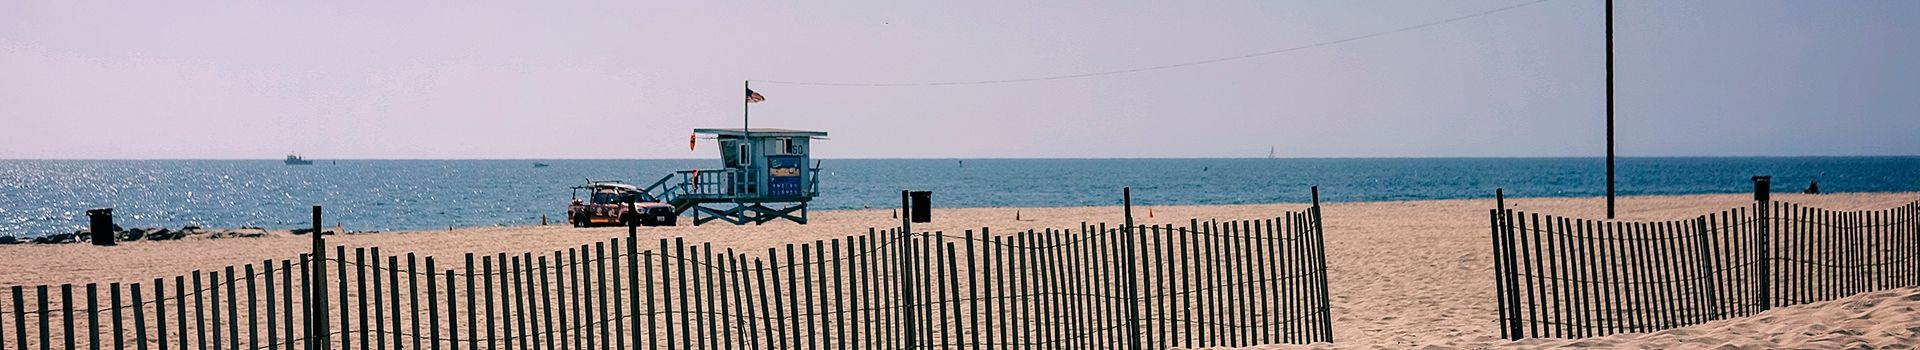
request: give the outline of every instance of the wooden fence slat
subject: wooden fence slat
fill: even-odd
[[[500,326],[498,348],[488,350],[517,350],[514,344],[522,342],[514,331],[518,326],[516,302],[518,295],[516,279],[517,263],[510,263],[514,260],[503,252],[498,252],[493,257],[499,272],[498,291],[499,313],[498,322]],[[494,320],[493,316],[489,314],[489,319]],[[492,277],[493,273],[489,272],[488,276]]]
[[[110,317],[112,324],[109,331],[112,333],[113,349],[118,350],[125,350],[123,319],[122,306],[121,286],[118,282],[109,284],[109,303]]]
[[[284,337],[280,342],[286,350],[295,350],[294,314],[292,289],[294,289],[292,261],[283,258],[280,262],[282,286],[281,290],[282,320],[281,327]],[[180,317],[178,324],[182,332],[180,338],[181,350],[186,350],[186,340],[185,331],[187,326],[184,320],[185,310],[183,298],[176,297],[176,304],[181,308],[176,316]],[[180,277],[176,276],[175,290],[177,296],[183,286]]]
[[[133,317],[135,350],[145,350],[149,349],[148,338],[146,328],[145,305],[140,282],[130,284],[129,294],[132,300],[131,304]],[[4,329],[0,327],[0,333],[4,333]]]
[[[980,290],[983,286],[980,281],[981,268],[977,261],[977,255],[975,236],[973,230],[969,229],[964,232],[963,240],[959,241],[965,246],[964,254],[966,258],[968,288],[967,289],[968,298],[967,299],[969,320],[967,330],[968,337],[966,343],[970,345],[966,348],[977,350],[983,349],[981,320],[983,312]]]
[[[1089,240],[1086,244],[1091,249],[1086,249],[1091,255],[1081,259],[1096,262],[1098,267],[1085,269],[1094,272],[1097,276],[1099,295],[1105,298],[1094,305],[1098,310],[1086,313],[1090,315],[1099,315],[1094,326],[1100,329],[1117,325],[1125,326],[1128,321],[1125,302],[1114,302],[1128,293],[1118,288],[1119,284],[1127,275],[1124,270],[1128,264],[1123,256],[1122,242],[1130,238],[1115,231],[1110,231],[1102,226],[1098,232],[1083,232],[1083,234],[1099,238]],[[1123,331],[1107,332],[1105,341],[1111,344],[1130,344],[1130,335]],[[1098,344],[1084,344],[1089,348],[1099,347]],[[1090,341],[1099,339],[1089,337]]]
[[[428,255],[425,259],[425,268],[426,291],[425,295],[428,305],[426,313],[428,320],[428,336],[425,340],[430,350],[441,350],[440,306],[437,289],[437,281],[439,273],[436,262],[436,258]]]
[[[153,282],[154,292],[153,302],[155,311],[155,348],[161,350],[168,350],[168,334],[166,323],[165,301],[164,278],[155,278]],[[21,307],[24,301],[21,297],[21,287],[13,287],[14,294],[16,322],[19,345],[18,350],[26,350],[26,339],[24,319],[24,311]],[[268,280],[271,281],[271,274],[268,274]],[[141,340],[142,347],[147,343]]]
[[[411,330],[409,334],[413,345],[410,349],[421,350],[427,349],[423,345],[423,333],[421,329],[420,292],[418,277],[418,270],[419,260],[414,252],[407,252],[406,257],[407,268],[404,273],[407,279],[408,305],[410,312],[406,313],[410,322]],[[429,288],[433,282],[429,277]],[[427,260],[431,263],[431,257]],[[434,300],[430,296],[429,301]]]
[[[511,307],[503,306],[503,310],[511,316],[501,320],[509,327],[503,327],[507,338],[510,342],[504,345],[504,349],[514,349],[513,343],[520,343],[519,350],[528,350],[532,341],[532,329],[526,326],[525,300],[527,295],[523,287],[522,261],[520,256],[512,256],[502,260],[502,264],[509,264],[509,270],[502,271],[511,274],[510,283],[509,276],[502,275],[502,283],[510,284],[510,287],[503,288],[503,302],[510,302]],[[515,333],[516,328],[520,333]]]
[[[239,349],[240,344],[239,339],[239,334],[238,301],[239,295],[236,287],[238,279],[236,275],[236,268],[230,265],[225,268],[225,281],[227,300],[227,306],[226,323],[228,334],[228,349]]]
[[[208,290],[202,285],[202,271],[194,270],[191,274],[193,282],[193,286],[195,327],[195,342],[200,350],[207,350],[207,332],[206,325],[208,318],[205,311],[205,300],[202,296],[202,291]],[[311,275],[305,272],[309,270],[306,265],[302,265],[302,287],[306,286],[308,282],[305,278]],[[309,300],[303,297],[303,303]],[[302,258],[303,263],[309,259]],[[313,327],[309,322],[308,327]],[[67,350],[72,350],[70,345]],[[217,334],[214,339],[217,340]]]
[[[650,349],[658,349],[661,342],[658,332],[660,328],[657,320],[661,318],[657,311],[655,303],[655,282],[653,266],[654,259],[652,258],[656,251],[648,251],[641,254],[639,260],[644,265],[644,284],[637,278],[630,279],[630,283],[645,287],[645,295],[647,323],[646,341]],[[629,253],[636,252],[637,241],[629,239]],[[629,264],[629,270],[638,272],[641,264]],[[661,240],[659,253],[665,254],[665,240]],[[667,326],[668,334],[667,338],[671,339],[672,326],[668,317],[669,322]],[[662,277],[666,276],[664,255],[662,259]],[[630,307],[639,308],[640,301],[636,300]],[[637,347],[640,342],[637,337],[634,343]],[[638,328],[638,322],[635,318],[635,328]],[[637,289],[629,293],[637,293]],[[636,336],[641,332],[635,331]],[[660,288],[663,292],[666,288]]]
[[[550,347],[554,347],[560,350],[569,350],[572,343],[570,328],[570,314],[568,308],[571,299],[567,291],[567,269],[571,264],[564,258],[561,250],[552,250],[552,268],[544,264],[546,256],[541,257],[542,261],[541,278],[543,298],[543,306],[552,306],[544,310],[547,316],[542,319],[554,323],[555,332],[551,333]]]
[[[88,321],[88,342],[90,350],[100,350],[101,346],[99,309],[97,299],[97,284],[93,283],[89,283],[85,285],[86,310]],[[67,304],[69,309],[73,308],[72,304]]]
[[[718,315],[723,312],[718,311],[723,304],[720,298],[716,297],[718,268],[714,264],[714,254],[711,243],[701,243],[698,255],[700,262],[699,268],[695,270],[695,298],[704,298],[706,303],[700,312],[702,323],[705,327],[705,333],[699,337],[702,349],[711,349],[705,343],[708,338],[713,338],[714,345],[719,345],[721,339],[725,339],[718,322]],[[700,272],[705,272],[705,293],[701,295],[702,286],[699,277],[704,274]]]
[[[760,315],[773,316],[778,308],[772,305],[779,301],[778,295],[771,295],[771,301],[769,301],[768,286],[768,274],[773,267],[766,264],[757,257],[754,261],[754,284],[757,291],[756,296],[760,301]],[[765,321],[767,326],[763,327],[767,348],[773,348],[775,344],[781,344],[781,348],[785,348],[784,344],[776,333],[779,328],[776,316]],[[772,249],[769,249],[769,260],[774,256]],[[773,272],[777,275],[771,278],[774,282],[778,280],[777,272]],[[777,293],[777,287],[772,290]],[[757,345],[756,348],[762,348]]]
[[[677,309],[669,294],[667,307],[669,314],[677,311],[681,316],[681,334],[680,344],[691,349],[693,342],[693,338],[691,334],[691,316],[690,297],[687,290],[688,273],[687,266],[689,259],[686,253],[686,246],[683,240],[676,238],[674,244],[671,265],[676,267],[678,278],[670,280],[663,280],[663,282],[671,284],[678,280],[678,294],[681,298]],[[675,349],[672,339],[672,324],[669,320],[669,338],[668,349]],[[663,270],[669,262],[666,255],[662,255]],[[670,290],[674,288],[665,288]],[[665,250],[663,246],[663,254]]]
[[[589,343],[593,344],[596,340],[600,350],[611,350],[611,343],[615,342],[609,336],[620,333],[610,333],[609,328],[618,324],[618,320],[609,317],[608,300],[608,284],[607,275],[608,261],[606,255],[605,242],[594,242],[593,247],[593,254],[595,263],[588,273],[595,286],[594,291],[597,305],[594,309],[598,311],[598,316],[596,321],[589,324],[597,324],[597,338],[589,338]]]
[[[942,321],[952,326],[946,327],[953,332],[946,337],[958,348],[963,344],[967,344],[966,338],[962,336],[963,332],[962,323],[958,322],[961,302],[958,270],[957,253],[953,242],[945,242],[946,281],[951,287],[947,288],[947,296],[955,316]]]
[[[823,290],[816,292],[817,269],[824,265],[820,258],[820,248],[822,241],[816,239],[811,246],[805,243],[800,244],[800,259],[795,261],[799,266],[798,284],[801,286],[795,292],[805,304],[802,312],[796,312],[796,321],[804,325],[807,339],[807,349],[812,350],[823,349],[822,323],[821,319],[823,307],[820,294]]]
[[[50,312],[48,300],[49,289],[47,285],[40,285],[36,287],[38,306],[37,312],[39,328],[40,350],[50,350],[52,345],[50,326]]]
[[[258,337],[259,332],[258,307],[258,296],[256,278],[254,265],[248,263],[244,268],[247,297],[247,319],[248,349],[259,349],[260,345]],[[119,342],[116,338],[116,349],[121,349]],[[119,331],[116,324],[115,334],[117,339]],[[240,345],[236,339],[235,346]],[[118,301],[118,295],[113,298]],[[117,312],[114,318],[118,319]],[[115,305],[116,311],[119,306]],[[117,285],[115,289],[117,295]]]
[[[569,308],[570,318],[573,322],[571,329],[572,349],[583,350],[592,349],[588,344],[593,328],[588,321],[590,311],[586,309],[586,305],[590,305],[587,291],[583,288],[581,275],[582,265],[586,260],[581,259],[584,247],[578,249],[569,247],[566,255],[568,267],[564,271],[563,275],[568,282],[560,284],[572,292],[567,294],[566,301],[571,303]]]
[[[1227,300],[1250,300],[1248,280],[1249,275],[1246,259],[1246,237],[1248,237],[1246,221],[1227,221],[1227,239],[1224,244],[1227,248]],[[1227,311],[1227,317],[1234,320],[1227,323],[1229,334],[1226,342],[1232,346],[1247,346],[1252,343],[1252,338],[1248,337],[1247,329],[1249,308],[1232,308]],[[1133,268],[1129,262],[1129,267],[1125,267],[1129,272]]]
[[[1218,336],[1214,329],[1221,322],[1217,317],[1221,314],[1213,303],[1218,299],[1216,284],[1218,274],[1214,269],[1219,266],[1214,260],[1218,253],[1214,251],[1214,225],[1210,222],[1201,222],[1197,228],[1192,232],[1194,252],[1190,254],[1194,264],[1194,288],[1190,290],[1194,300],[1195,308],[1188,324],[1196,324],[1195,337],[1193,346],[1210,347],[1219,345],[1214,341]]]
[[[385,292],[382,286],[383,276],[382,260],[379,247],[370,247],[368,263],[373,276],[370,279],[372,303],[371,310],[373,314],[371,326],[363,325],[362,330],[373,329],[371,336],[374,350],[386,350],[387,340]],[[269,325],[269,342],[273,342],[271,327]],[[273,313],[269,307],[269,316]],[[390,265],[385,269],[390,270]],[[361,315],[367,315],[363,311]]]
[[[223,319],[221,311],[221,296],[220,289],[222,285],[220,270],[209,271],[207,280],[209,284],[204,291],[208,293],[209,316],[211,324],[209,331],[212,342],[211,349],[226,350],[223,328]],[[225,276],[231,276],[230,272]],[[69,307],[73,304],[68,303]]]
[[[843,240],[851,243],[852,237],[831,240],[832,282],[832,312],[834,322],[832,328],[835,332],[834,343],[837,349],[844,350],[848,349],[847,312],[845,307],[846,289],[842,281],[843,268],[841,247]]]
[[[478,332],[479,324],[477,320],[478,309],[477,300],[480,296],[475,295],[476,281],[474,274],[476,268],[474,254],[470,252],[464,254],[465,267],[463,271],[467,295],[466,302],[468,333],[468,350],[478,350],[479,337]],[[366,313],[362,311],[360,315],[365,318]],[[362,350],[366,350],[363,342]],[[453,286],[451,281],[448,286]],[[362,326],[364,331],[364,320]]]
[[[630,332],[632,339],[631,346],[638,348],[642,342],[639,319],[641,307],[642,260],[646,265],[645,276],[646,306],[647,328],[645,341],[649,349],[658,349],[658,343],[656,335],[657,328],[655,323],[653,297],[652,271],[651,266],[652,262],[651,255],[642,256],[637,247],[638,241],[635,229],[630,228],[628,238],[626,242],[626,254],[628,258],[628,305]]]
[[[457,350],[460,348],[459,329],[457,290],[455,277],[456,273],[451,270],[444,270],[446,301],[447,341],[448,349]]]
[[[694,331],[699,329],[696,318],[699,307],[697,295],[699,291],[697,266],[692,265],[697,261],[688,251],[687,246],[682,239],[676,238],[673,264],[677,267],[678,279],[673,280],[677,283],[680,297],[677,310],[681,315],[681,346],[690,349],[695,349],[695,341],[704,341],[703,337],[694,335]],[[694,255],[698,253],[697,245],[693,250]],[[690,273],[695,279],[689,280]],[[673,347],[670,343],[669,348]]]
[[[564,346],[563,333],[556,332],[556,316],[564,320],[564,316],[555,315],[556,311],[554,304],[555,300],[552,295],[556,293],[552,278],[558,267],[549,267],[547,256],[541,255],[534,260],[539,266],[533,277],[537,277],[537,295],[540,300],[537,314],[542,326],[539,334],[545,337],[536,337],[536,339],[544,339],[545,350],[552,350]],[[564,331],[564,325],[559,329]],[[558,256],[557,250],[554,256]]]
[[[494,265],[493,256],[481,256],[480,267],[482,273],[481,286],[485,321],[487,350],[499,350],[502,340],[499,336],[501,331],[495,316],[495,312]],[[503,288],[500,293],[506,293]]]

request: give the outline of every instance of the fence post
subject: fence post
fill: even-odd
[[[1134,221],[1131,209],[1131,194],[1130,187],[1123,187],[1123,213],[1125,217],[1125,226],[1122,230],[1123,270],[1126,275],[1122,277],[1126,282],[1128,301],[1127,336],[1129,349],[1136,350],[1141,349],[1140,328],[1139,291],[1137,287],[1137,276],[1133,273],[1136,266],[1134,243]]]
[[[1757,259],[1756,264],[1757,276],[1757,288],[1759,307],[1759,311],[1769,310],[1772,302],[1770,296],[1771,292],[1770,285],[1771,272],[1770,267],[1769,239],[1770,233],[1769,225],[1770,203],[1770,176],[1753,176],[1752,180],[1754,184],[1754,192],[1757,220],[1756,229]]]
[[[1327,271],[1327,260],[1325,254],[1325,236],[1322,221],[1322,210],[1317,186],[1311,186],[1312,207],[1310,208],[1313,222],[1314,256],[1317,260],[1317,264],[1320,294],[1319,312],[1321,313],[1322,339],[1330,343],[1334,341],[1332,334],[1332,319],[1330,311],[1330,301]]]
[[[904,348],[910,350],[916,348],[918,339],[916,326],[918,321],[915,317],[915,309],[918,307],[914,298],[912,276],[913,265],[911,240],[912,235],[910,215],[905,211],[910,210],[909,191],[901,190],[901,207],[903,212],[900,216],[901,222],[901,230],[899,234],[899,244],[902,261],[900,267],[901,289],[904,300],[903,316]]]
[[[322,229],[322,206],[314,205],[312,209],[312,231],[310,232],[312,244],[312,252],[309,256],[312,260],[312,283],[305,285],[310,290],[304,291],[311,295],[312,304],[308,306],[308,316],[314,329],[313,333],[309,335],[308,348],[313,349],[331,349],[328,325],[327,312],[328,311],[325,262],[326,258],[325,245]]]

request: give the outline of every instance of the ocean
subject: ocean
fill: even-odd
[[[78,230],[86,225],[85,209],[110,206],[123,227],[258,227],[286,229],[308,226],[310,205],[325,205],[329,228],[338,221],[350,230],[398,230],[477,226],[537,224],[543,214],[559,224],[574,186],[593,180],[623,180],[644,186],[675,170],[718,167],[718,160],[537,160],[552,166],[535,169],[533,160],[320,160],[312,166],[285,166],[278,160],[0,160],[0,235],[33,236]],[[1309,186],[1320,185],[1323,202],[1490,198],[1497,187],[1516,197],[1583,197],[1604,195],[1605,166],[1602,158],[1362,158],[1354,159],[824,159],[814,210],[896,208],[900,189],[932,190],[934,207],[1032,207],[1118,205],[1122,187],[1132,186],[1136,205],[1279,203],[1309,201]],[[1751,175],[1772,175],[1775,191],[1798,192],[1816,178],[1825,192],[1920,191],[1920,157],[1800,157],[1791,158],[1623,158],[1618,162],[1620,195],[1739,193],[1751,191]]]

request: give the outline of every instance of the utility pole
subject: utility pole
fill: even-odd
[[[1614,91],[1613,0],[1607,0],[1605,13],[1606,19],[1606,86],[1607,106],[1606,110],[1607,170],[1606,198],[1607,204],[1607,219],[1614,219],[1616,215],[1616,204],[1615,174],[1616,168],[1614,115],[1615,111],[1614,100],[1615,95]]]

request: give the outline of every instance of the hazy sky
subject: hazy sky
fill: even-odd
[[[1242,55],[1358,36],[1524,3],[1532,0],[1286,1],[1214,2],[1158,1],[595,2],[149,1],[104,2],[10,1],[0,13],[0,158],[276,158],[294,150],[316,158],[714,158],[710,142],[691,153],[684,144],[691,128],[740,125],[743,80],[894,83],[1006,79],[1118,70]],[[1602,0],[1552,0],[1491,15],[1322,47],[1221,63],[1088,78],[1007,84],[916,87],[842,87],[755,83],[768,100],[753,107],[754,126],[825,130],[833,136],[813,147],[820,157],[1261,157],[1273,146],[1282,157],[1599,156],[1604,152],[1604,7]],[[1920,1],[1621,1],[1616,4],[1619,153],[1626,155],[1920,155]]]

